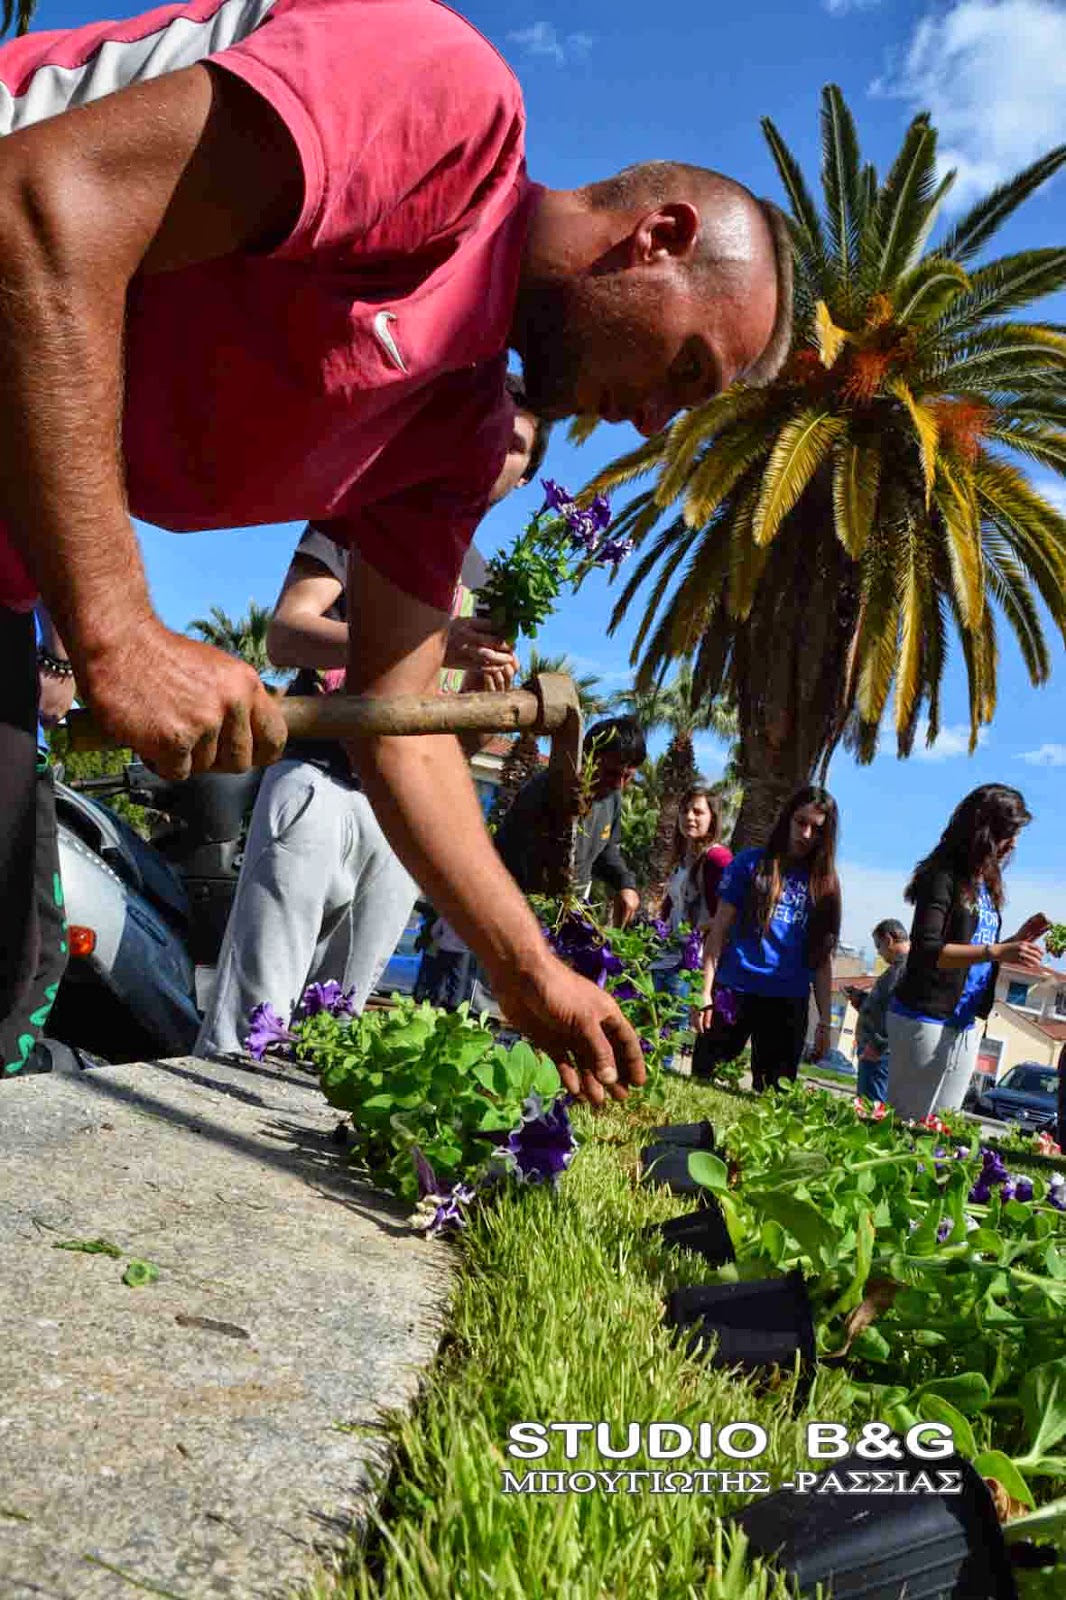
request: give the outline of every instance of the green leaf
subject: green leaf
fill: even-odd
[[[153,1263],[133,1258],[128,1264],[122,1278],[123,1283],[132,1287],[140,1287],[149,1285],[157,1281],[160,1275],[160,1269]]]
[[[951,1428],[955,1449],[963,1455],[971,1459],[977,1454],[976,1441],[970,1424],[958,1410],[939,1394],[932,1392],[927,1392],[914,1402],[919,1415],[924,1420],[947,1425]]]
[[[1019,1395],[1030,1439],[1029,1460],[1046,1455],[1066,1434],[1066,1357],[1061,1357],[1029,1371],[1022,1380]]]
[[[1026,1481],[1013,1461],[999,1450],[990,1450],[980,1453],[973,1461],[974,1469],[984,1478],[991,1478],[1001,1484],[1010,1496],[1031,1508],[1035,1506],[1035,1501]]]
[[[718,1157],[709,1152],[696,1150],[689,1155],[688,1166],[690,1176],[703,1187],[718,1194],[726,1193],[728,1189],[728,1170],[725,1163]]]
[[[972,1371],[932,1380],[922,1386],[916,1393],[920,1396],[934,1394],[949,1401],[966,1414],[976,1414],[983,1409],[991,1398],[991,1391],[988,1381],[982,1373]]]
[[[107,1239],[97,1238],[89,1240],[82,1240],[76,1239],[55,1243],[52,1248],[89,1254],[102,1254],[114,1258],[121,1258],[123,1251]]]
[[[838,1242],[837,1234],[818,1208],[807,1200],[776,1190],[746,1193],[744,1198],[757,1214],[778,1222],[797,1242],[804,1253],[814,1264],[829,1265],[835,1255]]]

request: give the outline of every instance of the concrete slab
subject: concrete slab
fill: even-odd
[[[9,1081],[0,1088],[0,1596],[8,1600],[122,1600],[147,1592],[191,1600],[282,1600],[331,1563],[366,1507],[384,1456],[376,1426],[382,1409],[408,1405],[436,1348],[449,1286],[449,1253],[406,1230],[403,1208],[357,1181],[331,1137],[338,1121],[305,1073],[266,1065],[210,1065],[192,1058]],[[129,1287],[121,1280],[130,1257],[153,1262],[160,1275],[149,1287]],[[100,1238],[121,1248],[121,1258],[56,1249],[63,1241]]]

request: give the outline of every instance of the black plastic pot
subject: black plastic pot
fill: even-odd
[[[819,1479],[826,1490],[800,1493],[788,1488],[756,1501],[730,1519],[744,1529],[752,1550],[795,1578],[801,1596],[814,1596],[818,1584],[831,1591],[834,1600],[965,1600],[1018,1600],[1012,1565],[986,1485],[967,1460],[958,1456],[928,1463],[906,1456],[900,1461],[875,1462],[856,1455],[834,1463]],[[840,1493],[833,1486],[833,1476],[847,1486],[850,1472],[861,1472],[866,1483],[877,1469],[927,1474],[936,1485],[939,1470],[961,1474],[962,1493]]]
[[[659,1235],[664,1243],[672,1247],[687,1249],[701,1256],[712,1266],[719,1266],[735,1259],[735,1252],[720,1205],[714,1195],[708,1195],[701,1209],[669,1220],[652,1230]]]
[[[794,1366],[797,1353],[804,1367],[815,1361],[815,1338],[810,1306],[802,1274],[795,1271],[787,1276],[744,1283],[682,1287],[670,1292],[667,1301],[667,1322],[688,1334],[688,1349],[694,1354],[708,1353],[713,1366],[738,1367],[753,1371],[771,1365]]]
[[[664,1145],[669,1144],[710,1151],[715,1148],[715,1136],[713,1125],[707,1120],[694,1123],[661,1125],[652,1129],[650,1136],[652,1142]]]
[[[641,1153],[643,1175],[653,1183],[665,1185],[674,1194],[701,1199],[705,1204],[711,1193],[690,1176],[688,1165],[689,1157],[697,1147],[658,1142],[645,1146]]]

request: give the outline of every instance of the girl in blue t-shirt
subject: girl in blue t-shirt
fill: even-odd
[[[813,986],[819,1014],[815,1043],[817,1057],[828,1049],[833,957],[841,922],[841,894],[835,863],[839,808],[825,788],[810,785],[793,794],[778,817],[766,847],[741,851],[726,870],[720,886],[718,909],[705,942],[703,1004],[693,1018],[698,1036],[693,1057],[693,1076],[710,1079],[719,1063],[735,1059],[751,1041],[753,1087],[758,1091],[796,1076],[807,1036],[810,997]]]
[[[975,1024],[989,1015],[994,1001],[998,964],[1005,961],[1038,973],[1043,960],[1036,942],[1051,924],[1041,913],[1029,918],[1012,937],[1001,943],[1001,912],[1004,899],[1003,873],[1021,831],[1032,819],[1020,792],[1004,785],[983,785],[961,800],[933,851],[916,867],[905,896],[915,909],[908,960],[886,1018],[889,1044],[888,1102],[901,1116],[917,1119],[935,1111],[959,1109],[976,1069],[982,1028]]]

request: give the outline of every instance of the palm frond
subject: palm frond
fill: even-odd
[[[894,297],[897,320],[905,325],[915,322],[926,324],[940,317],[968,286],[970,282],[964,269],[958,264],[938,255],[927,256],[900,279],[894,290]]]
[[[580,498],[586,502],[598,493],[608,493],[647,474],[658,464],[666,447],[667,435],[663,432],[643,441],[641,445],[610,463],[597,474],[583,489]]]
[[[834,522],[837,536],[847,553],[856,561],[863,555],[874,522],[881,469],[882,455],[877,445],[851,439],[840,442],[835,452],[833,484]]]
[[[1038,609],[1028,584],[1026,573],[1007,540],[997,531],[986,528],[983,539],[986,568],[986,580],[993,599],[1003,612],[1013,632],[1032,684],[1036,686],[1047,681],[1051,670],[1051,660]]]
[[[890,381],[890,389],[903,406],[912,425],[918,448],[925,491],[925,501],[928,508],[932,495],[938,459],[939,429],[935,413],[926,405],[916,399],[905,382],[897,378]]]
[[[730,574],[727,599],[727,605],[730,616],[743,622],[750,616],[759,584],[770,553],[770,544],[759,545],[754,538],[754,522],[759,494],[759,483],[750,484],[746,494],[739,499],[733,521],[730,545]]]
[[[688,483],[683,503],[683,513],[686,523],[695,529],[709,521],[718,507],[755,460],[767,453],[772,438],[757,417],[747,420],[719,439],[704,455],[694,469]]]
[[[952,229],[940,248],[941,253],[963,263],[971,258],[993,235],[1026,198],[1047,181],[1066,163],[1066,143],[1052,150],[980,200]]]
[[[602,419],[596,414],[573,417],[567,432],[567,437],[570,442],[576,445],[581,445],[589,439],[600,424]]]
[[[1056,432],[1022,422],[1014,426],[989,428],[985,430],[985,437],[1003,444],[1066,477],[1066,433]]]
[[[826,275],[826,249],[820,216],[798,163],[770,118],[763,117],[761,126],[793,212],[793,232],[802,263],[811,277],[820,285]]]
[[[835,324],[824,301],[818,301],[815,310],[815,330],[819,355],[824,367],[829,370],[835,363],[848,337],[847,332]]]
[[[1021,252],[985,264],[970,275],[968,290],[956,298],[940,320],[938,331],[943,335],[952,336],[970,329],[978,331],[988,319],[1018,310],[1066,286],[1066,248],[1048,248]]]
[[[980,627],[984,606],[983,568],[976,497],[970,482],[952,469],[943,457],[938,460],[933,489],[933,497],[940,515],[952,579],[952,591],[965,631],[974,632]]]
[[[880,192],[875,210],[868,222],[862,244],[861,290],[870,294],[886,289],[908,266],[934,194],[936,137],[925,112],[912,121],[895,162]]]
[[[767,545],[773,540],[784,518],[795,505],[834,443],[845,432],[845,418],[827,411],[810,409],[792,419],[781,430],[767,460],[752,524],[752,537],[757,545]]]
[[[21,36],[28,31],[37,8],[35,0],[3,0],[3,15],[0,34],[6,34],[11,27],[13,20],[16,24],[16,35]]]
[[[749,389],[736,384],[721,395],[681,416],[670,429],[664,444],[661,471],[654,493],[657,503],[662,506],[672,504],[684,488],[693,463],[701,448],[712,443],[720,434],[740,421],[756,416],[763,418],[781,402],[770,389]]]
[[[860,152],[854,121],[837,85],[829,85],[823,90],[821,117],[823,158],[822,179],[825,198],[829,245],[834,259],[842,303],[845,307],[849,304],[851,280],[858,263],[858,253],[863,218]]]

